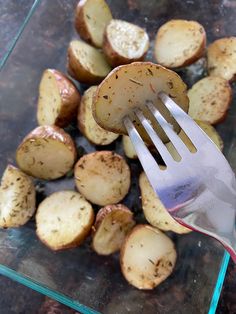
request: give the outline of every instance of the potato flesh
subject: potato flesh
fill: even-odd
[[[119,55],[129,59],[139,59],[145,54],[148,49],[149,45],[149,39],[147,34],[144,29],[141,28],[136,25],[120,20],[111,20],[107,26],[106,33],[107,38],[113,50]]]
[[[176,221],[168,212],[157,195],[154,191],[149,182],[144,172],[140,175],[139,184],[141,190],[142,202],[142,206],[144,215],[147,220],[151,225],[160,229],[164,231],[172,231],[180,234],[189,233],[191,230],[183,226]]]
[[[92,86],[85,92],[82,98],[78,113],[78,125],[81,132],[86,136],[88,140],[97,145],[107,145],[111,143],[118,138],[119,135],[116,134],[112,132],[107,131],[100,127],[95,120],[92,113],[92,101],[93,95],[96,90],[97,86]]]
[[[194,62],[203,55],[205,46],[205,32],[203,27],[198,23],[194,21],[180,20],[171,20],[160,27],[157,34],[155,46],[155,55],[157,62],[167,67],[173,68],[183,66],[187,63],[187,64],[191,64],[191,58]],[[201,54],[198,52],[202,50]]]
[[[223,78],[227,80],[234,81],[236,78],[236,37],[230,37],[226,38],[222,38],[217,40],[210,44],[207,50],[207,55],[208,71],[210,76],[218,76]]]
[[[97,230],[93,238],[93,247],[95,251],[99,254],[104,255],[108,255],[113,253],[119,250],[127,234],[134,225],[135,224],[132,218],[132,212],[125,211],[123,210],[115,209],[109,213],[104,217]]]
[[[109,73],[111,69],[106,60],[105,57],[102,52],[101,52],[97,49],[81,41],[72,41],[70,45],[76,58],[78,59],[82,66],[82,67],[95,76],[104,77]]]
[[[77,163],[75,166],[75,180],[76,186],[80,193],[88,200],[95,204],[103,206],[117,203],[125,197],[128,192],[130,185],[130,170],[124,159],[119,155],[109,151],[101,151],[99,152],[91,153],[83,156]]]
[[[188,112],[188,99],[186,93],[186,86],[178,75],[172,71],[150,62],[134,62],[134,63],[118,67],[111,72],[103,81],[99,86],[95,94],[95,98],[93,104],[93,113],[97,122],[101,127],[119,134],[123,134],[127,135],[127,131],[123,124],[123,117],[129,116],[145,140],[149,142],[151,141],[140,126],[133,112],[134,108],[141,108],[145,115],[152,123],[156,131],[162,140],[166,142],[168,139],[163,131],[150,114],[145,106],[147,101],[151,101],[160,111],[170,124],[172,124],[177,132],[179,129],[175,121],[171,116],[169,112],[157,97],[158,93],[162,91],[174,98],[175,102],[185,111]]]
[[[112,18],[112,16],[110,10],[108,6],[104,0],[87,0],[83,8],[84,12],[84,17],[87,28],[89,33],[90,33],[92,40],[97,47],[102,47],[103,41],[103,37],[106,25],[107,25]]]
[[[193,85],[191,89],[188,91],[188,95],[190,103],[189,108],[189,114],[192,118],[207,122],[211,124],[214,124],[221,121],[225,116],[230,104],[231,100],[232,91],[230,85],[225,79],[218,77],[209,76],[202,79]]]
[[[92,207],[80,194],[74,191],[61,191],[52,194],[43,201],[39,206],[36,217],[37,231],[39,237],[46,245],[55,250],[77,245],[86,237],[92,225],[94,216]]]
[[[209,137],[216,145],[222,152],[223,149],[223,141],[220,136],[217,132],[213,126],[206,122],[205,122],[197,120],[195,121],[200,127]],[[185,133],[181,130],[179,134],[179,136],[184,143],[188,148],[190,151],[194,153],[196,150],[195,146],[193,144]],[[170,142],[166,144],[166,146],[169,151],[174,159],[178,161],[181,159],[176,150],[171,142]]]
[[[137,225],[128,236],[122,248],[121,257],[121,263],[122,271],[125,277],[130,284],[140,289],[153,289],[170,275],[175,264],[176,258],[176,253],[173,242],[163,233],[157,229],[147,225]]]
[[[129,137],[130,136],[123,135],[122,138],[122,142],[124,151],[126,156],[131,159],[137,159],[138,157],[134,147]]]
[[[5,228],[14,227],[18,227],[25,224],[32,216],[35,210],[35,189],[32,180],[28,176],[18,169],[14,167],[9,165],[4,172],[1,183],[0,190],[0,227]]]
[[[67,173],[72,167],[74,163],[75,156],[73,151],[66,144],[55,139],[33,138],[35,139],[30,139],[25,142],[18,148],[17,153],[17,162],[19,166],[24,172],[33,176],[37,178],[48,179],[55,179],[61,177]]]
[[[52,73],[48,72],[46,72],[43,76],[43,77],[40,84],[39,99],[38,106],[37,118],[39,125],[51,125],[55,124],[56,119],[59,113],[61,105],[61,100],[58,86],[55,78]]]

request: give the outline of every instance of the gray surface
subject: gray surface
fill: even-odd
[[[5,54],[7,53],[11,46],[18,32],[28,13],[31,7],[35,0],[0,0],[0,63]]]

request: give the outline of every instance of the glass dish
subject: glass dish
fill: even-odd
[[[52,252],[39,241],[35,234],[35,224],[33,219],[23,228],[0,231],[0,273],[55,299],[83,313],[94,313],[121,314],[157,313],[194,314],[215,312],[229,257],[217,242],[200,234],[194,233],[182,236],[170,233],[176,245],[178,258],[174,273],[162,284],[152,291],[140,291],[130,286],[121,275],[119,265],[119,255],[104,257],[96,255],[90,248],[90,239],[79,248],[58,252]],[[15,149],[25,135],[36,126],[36,105],[38,93],[38,84],[43,70],[48,67],[66,71],[66,52],[69,41],[74,38],[78,38],[73,26],[74,9],[78,1],[55,0],[51,1],[42,0],[34,4],[36,9],[31,11],[31,17],[26,22],[24,29],[1,70],[0,87],[0,133],[1,137],[0,154],[0,174],[9,162],[14,164]],[[236,8],[233,1],[197,1],[189,0],[183,1],[151,0],[147,1],[137,0],[116,0],[108,1],[115,18],[121,18],[135,23],[146,28],[153,43],[157,28],[170,18],[183,18],[197,20],[205,26],[209,42],[216,38],[233,34],[236,28],[235,12]],[[236,122],[236,106],[234,102],[230,109],[226,121],[218,127],[225,144],[224,152],[234,169],[236,169],[236,137],[234,126]],[[69,178],[48,182],[36,181],[38,192],[38,201],[53,192],[63,189],[74,189],[73,178]],[[137,185],[137,177],[141,170],[138,162],[131,161],[130,165],[134,176],[130,194],[124,202],[137,213],[141,207]],[[201,60],[197,63],[179,72],[189,86],[199,79],[204,73],[202,65],[205,61]],[[76,143],[81,154],[96,150],[78,132],[73,126],[67,130],[76,137]],[[107,149],[114,149],[123,154],[119,141]],[[151,48],[146,59],[152,60]]]

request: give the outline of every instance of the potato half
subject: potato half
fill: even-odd
[[[37,119],[39,125],[56,125],[60,127],[65,127],[76,117],[77,111],[78,106],[80,102],[80,96],[79,92],[73,82],[67,78],[64,74],[56,70],[52,69],[46,69],[43,73],[40,83],[39,90],[38,106],[37,111]]]
[[[107,62],[105,58],[104,54],[97,49],[81,41],[75,40],[70,43],[68,50],[68,72],[71,76],[77,80],[82,83],[91,84],[96,84],[101,82],[107,75],[111,71],[111,67]]]
[[[77,120],[78,122],[78,127],[82,134],[91,142],[96,145],[107,145],[111,143],[118,138],[119,135],[112,132],[110,132],[100,127],[95,120],[92,113],[92,105],[94,92],[96,91],[97,87],[98,86],[93,86],[86,90],[83,96],[82,97],[78,112]]]
[[[89,202],[86,201],[83,196],[76,192],[67,190],[69,191],[65,191],[55,192],[41,202],[38,208],[36,216],[36,226],[37,228],[36,232],[40,240],[46,245],[53,250],[59,250],[67,248],[75,247],[81,244],[90,231],[94,220],[94,212],[92,207]]]
[[[18,147],[16,153],[16,161],[21,170],[30,175],[39,178],[49,180],[58,178],[63,176],[72,168],[76,158],[76,148],[72,139],[64,130],[54,126],[40,126],[29,133]]]
[[[148,35],[145,30],[138,26],[134,24],[125,21],[112,19],[109,23],[106,28],[104,36],[104,41],[103,50],[107,58],[109,63],[114,67],[118,66],[118,65],[131,63],[131,62],[143,60],[148,50],[149,46],[149,39]]]
[[[113,253],[119,250],[126,236],[131,229],[135,224],[133,218],[133,214],[126,206],[121,204],[115,205],[108,205],[100,209],[96,216],[96,220],[94,226],[93,240],[92,244],[93,248],[98,254],[103,255],[108,255]]]
[[[189,114],[192,118],[207,122],[211,124],[215,124],[221,122],[226,116],[228,110],[231,103],[232,97],[232,90],[228,81],[220,77],[208,76],[195,83],[192,87],[188,92],[189,102]]]
[[[106,25],[109,23],[112,18],[112,15],[108,5],[107,5],[106,1],[102,0],[80,0],[76,8],[75,19],[75,27],[81,38],[93,45],[101,48],[103,44],[103,37],[105,30]]]
[[[35,201],[36,203],[35,190],[34,185],[32,179],[22,172],[22,171],[11,165],[8,165],[5,170],[2,177],[0,189],[0,228],[4,228],[17,227],[24,225],[31,218],[35,211]]]
[[[195,21],[181,20],[171,20],[161,26],[157,32],[154,50],[154,54],[157,62],[168,68],[176,68],[186,66],[191,64],[196,61],[203,56],[205,50],[206,42],[206,34],[204,29],[202,25]]]
[[[208,46],[207,52],[207,56],[208,72],[210,76],[219,76],[229,81],[236,81],[236,37],[225,37],[227,38],[222,38],[215,41]]]
[[[151,225],[160,229],[164,231],[172,231],[181,234],[189,233],[191,230],[183,226],[176,221],[168,212],[157,195],[154,191],[149,182],[145,173],[143,171],[139,178],[139,186],[141,191],[142,207],[144,215],[147,220]]]
[[[175,265],[177,254],[172,240],[159,230],[148,225],[137,225],[127,236],[122,246],[120,254],[120,261],[122,273],[127,281],[132,285],[139,289],[153,289],[168,277],[172,272]]]
[[[98,151],[83,156],[76,164],[74,169],[76,187],[85,198],[95,204],[103,206],[117,203],[123,199],[128,192],[130,185],[130,169],[123,157],[111,151]]]
[[[195,120],[195,121],[200,127],[210,138],[222,152],[223,148],[224,145],[222,139],[214,127],[210,124],[209,123],[197,120]],[[191,152],[195,152],[197,150],[196,149],[193,144],[185,133],[181,130],[179,134],[179,136],[181,139]],[[167,143],[166,142],[166,146],[169,151],[174,159],[178,161],[181,159],[176,150],[171,142]]]
[[[138,157],[134,147],[131,141],[129,136],[125,135],[122,136],[122,141],[124,152],[127,157],[131,159],[137,159]]]
[[[175,121],[171,116],[169,112],[161,102],[158,97],[158,93],[162,91],[169,95],[184,111],[188,112],[188,100],[185,83],[182,80],[176,73],[161,66],[150,62],[134,62],[134,63],[117,67],[103,81],[98,87],[94,97],[93,108],[93,115],[99,125],[105,129],[120,134],[128,135],[123,122],[123,117],[129,116],[137,128],[144,139],[148,142],[150,141],[145,132],[138,122],[133,110],[138,107],[143,111],[145,115],[152,123],[157,133],[164,142],[169,140],[163,131],[150,114],[145,105],[149,101],[155,105],[167,120],[167,121],[172,124],[177,132],[179,129]]]

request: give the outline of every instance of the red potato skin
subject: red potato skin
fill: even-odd
[[[75,12],[75,17],[74,26],[77,32],[83,40],[94,46],[96,46],[97,45],[93,42],[86,24],[84,17],[83,11],[83,7],[86,2],[86,0],[80,0],[78,4],[77,5]]]
[[[61,72],[57,70],[53,69],[48,69],[47,72],[51,72],[54,77],[55,77],[60,93],[62,105],[61,109],[55,121],[55,125],[59,127],[64,127],[68,125],[72,120],[76,118],[78,106],[79,106],[81,98],[80,94],[73,82],[66,76]]]

